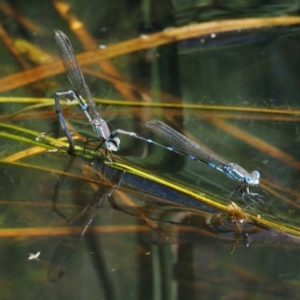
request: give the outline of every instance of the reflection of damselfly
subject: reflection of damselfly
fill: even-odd
[[[80,106],[86,115],[93,128],[96,135],[103,141],[98,148],[100,148],[103,142],[104,142],[108,151],[117,151],[119,147],[120,141],[118,137],[110,138],[110,131],[107,124],[103,118],[101,118],[99,111],[86,84],[85,80],[77,62],[74,51],[70,42],[66,35],[61,30],[55,30],[55,40],[59,50],[60,56],[67,73],[69,79],[75,90],[64,91],[62,92],[57,92],[54,94],[56,111],[61,125],[66,135],[69,142],[69,147],[68,152],[74,152],[75,146],[73,139],[66,123],[61,110],[60,101],[61,97],[66,97],[70,100],[77,100]]]
[[[254,239],[254,244],[258,244],[268,236],[268,230],[253,220],[250,216],[246,215],[244,211],[232,201],[227,207],[227,212],[217,212],[207,211],[208,206],[203,210],[196,210],[186,207],[179,207],[167,205],[159,206],[153,202],[141,207],[123,207],[121,203],[116,203],[112,197],[110,203],[114,209],[122,212],[128,215],[141,219],[146,223],[150,230],[143,232],[142,236],[145,241],[153,245],[165,245],[195,243],[216,240],[231,243],[231,248],[230,255],[234,252],[236,246],[249,247]],[[149,226],[149,220],[157,222],[155,226]]]
[[[89,203],[85,205],[81,212],[75,217],[68,221],[64,214],[59,211],[57,207],[57,200],[60,188],[65,179],[65,175],[62,175],[57,184],[55,190],[53,197],[53,208],[56,213],[65,220],[67,221],[70,227],[80,229],[78,232],[67,234],[62,238],[57,246],[50,263],[48,271],[48,277],[49,281],[55,282],[63,276],[67,269],[78,246],[80,241],[90,227],[97,213],[107,199],[111,196],[121,183],[124,172],[108,168],[100,175],[105,179],[105,184],[100,184]],[[66,170],[71,166],[68,163]],[[73,157],[69,162],[73,163]],[[106,169],[106,166],[102,167]]]
[[[197,197],[193,198],[184,193],[172,189],[165,183],[154,181],[135,174],[118,170],[101,163],[94,165],[85,164],[90,176],[85,175],[81,184],[77,184],[76,177],[67,175],[70,164],[76,159],[80,160],[77,156],[72,156],[70,161],[55,187],[53,197],[53,207],[59,216],[70,224],[70,233],[64,236],[58,244],[51,260],[48,272],[48,279],[53,282],[59,280],[65,273],[80,242],[92,223],[97,213],[101,208],[104,201],[108,200],[112,208],[128,215],[136,217],[144,221],[148,227],[142,229],[142,236],[148,243],[161,245],[189,243],[201,241],[205,238],[231,242],[233,252],[238,240],[247,246],[250,240],[250,236],[262,230],[236,206],[224,213],[206,203],[200,202]],[[64,212],[63,207],[69,214],[70,210],[66,198],[64,203],[56,203],[62,195],[62,186],[65,180],[70,180],[66,185],[72,196],[72,203],[78,203],[76,196],[82,199],[83,195],[78,195],[78,191],[72,190],[75,183],[79,190],[86,190],[85,194],[88,202],[77,216],[69,221]],[[121,184],[128,197],[112,195]],[[85,184],[91,185],[94,189],[86,189]],[[105,263],[103,259],[101,270],[105,270]],[[95,257],[102,257],[99,252]],[[128,203],[129,197],[133,202]],[[96,192],[89,193],[93,190]]]

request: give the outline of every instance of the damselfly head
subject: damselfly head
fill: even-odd
[[[257,170],[253,171],[251,175],[252,175],[252,177],[258,180],[259,180],[260,176],[260,175],[259,171],[255,171]]]
[[[253,171],[251,174],[244,177],[244,182],[250,185],[258,185],[259,183],[260,173],[257,171]]]
[[[118,151],[120,143],[120,139],[118,137],[114,137],[114,138],[109,140],[105,142],[107,150],[112,151]]]
[[[253,185],[258,185],[259,183],[260,173],[256,170],[252,172],[251,175],[251,180],[250,184]]]

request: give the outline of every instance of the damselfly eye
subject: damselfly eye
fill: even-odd
[[[250,183],[252,181],[252,177],[248,176],[244,176],[246,177],[244,178],[246,183]]]
[[[257,171],[253,171],[251,175],[253,178],[258,180],[260,177],[260,173]]]
[[[106,143],[106,146],[109,151],[117,151],[118,149],[113,143],[109,142],[110,143]]]
[[[120,139],[117,137],[115,137],[115,138],[111,140],[106,142],[106,146],[109,151],[118,151],[120,142]]]

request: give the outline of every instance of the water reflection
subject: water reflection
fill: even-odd
[[[90,164],[86,161],[83,165],[90,187],[94,191],[89,199],[80,204],[75,215],[67,218],[66,214],[70,212],[70,207],[58,200],[65,187],[67,181],[73,180],[70,172],[75,162],[83,160],[72,156],[63,173],[55,186],[52,205],[55,212],[65,221],[69,224],[69,233],[62,238],[55,248],[48,270],[48,277],[50,281],[54,282],[60,279],[66,272],[80,242],[90,227],[98,211],[105,210],[107,215],[107,205],[104,209],[105,201],[114,210],[135,218],[144,223],[144,227],[137,230],[145,241],[151,245],[163,246],[170,245],[177,245],[177,250],[180,245],[190,243],[203,243],[207,245],[218,242],[227,245],[227,254],[234,254],[236,248],[246,248],[265,245],[277,245],[283,242],[288,249],[299,249],[300,238],[293,236],[280,230],[270,227],[246,214],[241,207],[232,202],[227,206],[227,211],[223,212],[209,205],[200,202],[179,192],[174,191],[159,183],[114,168],[101,162]],[[73,197],[72,203],[77,203],[79,197]],[[71,183],[67,184],[69,190]]]
[[[70,229],[72,232],[72,228],[82,228],[82,230],[74,234],[74,233],[67,234],[59,243],[53,255],[48,271],[48,279],[53,282],[59,280],[65,273],[71,261],[73,255],[76,250],[81,239],[92,224],[94,218],[99,209],[103,206],[104,202],[111,196],[121,183],[122,178],[124,174],[123,172],[108,168],[109,172],[105,173],[105,166],[102,167],[102,173],[96,173],[102,176],[99,179],[99,184],[92,198],[83,208],[79,213],[70,220],[68,220],[64,214],[59,211],[57,202],[60,189],[65,179],[66,175],[63,174],[56,185],[54,195],[52,209],[70,225]],[[67,173],[75,158],[72,157],[65,170]]]

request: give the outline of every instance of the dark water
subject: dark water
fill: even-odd
[[[0,49],[1,129],[0,199],[1,203],[0,223],[1,299],[86,299],[267,299],[295,299],[299,293],[298,237],[273,228],[253,227],[251,223],[242,228],[243,234],[234,241],[237,230],[234,222],[228,230],[215,220],[225,212],[147,178],[102,167],[102,161],[91,163],[82,157],[82,149],[71,163],[69,154],[59,151],[39,152],[31,143],[51,145],[47,137],[57,138],[64,136],[54,110],[54,100],[41,107],[29,107],[51,97],[54,92],[71,88],[65,73],[54,76],[43,76],[31,84],[22,84],[22,77],[17,88],[9,88],[2,79],[36,67],[41,54],[32,57],[29,51],[17,56],[8,43],[19,37],[46,52],[56,60],[58,56],[53,37],[53,29],[61,29],[68,35],[77,54],[83,52],[84,48],[78,37],[51,2],[10,1],[11,8],[31,24],[9,14],[6,6],[0,6],[1,24],[7,35],[2,34],[3,45]],[[223,33],[214,33],[112,58],[110,62],[122,75],[117,81],[125,83],[119,88],[107,71],[105,80],[91,74],[91,70],[100,73],[98,64],[93,64],[84,74],[89,87],[96,98],[112,100],[111,104],[101,105],[101,113],[112,129],[120,128],[151,137],[143,124],[150,119],[160,119],[226,159],[239,164],[249,171],[258,170],[261,174],[261,186],[268,194],[263,193],[265,204],[256,204],[248,212],[283,226],[291,226],[299,233],[299,124],[300,32],[298,26],[268,27],[260,29],[240,30]],[[240,1],[204,3],[193,1],[161,1],[159,5],[150,1],[91,1],[87,4],[72,1],[70,13],[77,18],[98,45],[108,45],[161,31],[166,28],[213,20],[286,15],[298,15],[300,1],[290,1],[280,4],[276,1],[244,3]],[[214,169],[129,137],[121,137],[121,150],[114,156],[116,161],[141,170],[226,205],[228,195],[239,185]],[[75,143],[83,147],[86,136],[92,135],[92,130],[80,108],[63,106],[65,116],[84,137]],[[69,251],[71,262],[65,261],[65,273],[50,277],[60,258]],[[129,101],[163,103],[157,107],[124,104]],[[247,205],[237,192],[232,199],[242,207]],[[40,252],[39,260],[28,260],[29,254]],[[29,103],[22,103],[18,97],[30,99]],[[116,100],[124,100],[122,105],[113,105]],[[51,207],[56,200],[58,214]],[[177,207],[178,202],[190,207]],[[72,223],[68,227],[64,218]],[[236,250],[230,255],[233,245]]]

